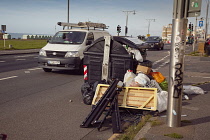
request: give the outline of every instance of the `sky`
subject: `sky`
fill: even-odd
[[[148,32],[148,27],[149,23],[148,19],[155,19],[155,21],[150,21],[150,26],[149,31],[150,35],[157,35],[161,36],[163,26],[165,26],[172,23],[173,13],[173,4],[174,0],[70,0],[70,6],[69,19],[70,23],[74,23],[91,21],[92,22],[103,23],[109,26],[108,32],[113,35],[117,35],[117,26],[120,25],[122,29],[120,35],[125,35],[126,15],[127,15],[124,11],[131,11],[135,10],[136,14],[134,15],[132,12],[128,14],[128,35],[131,36],[146,35]],[[58,31],[63,29],[59,25],[58,27],[57,22],[67,22],[68,0],[0,0],[0,25],[6,25],[6,32],[11,33],[17,33],[40,34],[54,34]],[[202,0],[202,5],[201,16],[197,18],[199,19],[206,16],[206,0]],[[195,17],[191,18],[188,18],[189,22],[195,23]]]

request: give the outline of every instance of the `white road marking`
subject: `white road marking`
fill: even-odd
[[[23,61],[27,59],[25,59],[15,59],[18,61]]]
[[[41,69],[43,68],[34,68],[30,69],[27,70],[32,71]]]
[[[158,65],[160,66],[155,69],[154,70],[156,71],[160,68],[164,66],[169,63],[170,63],[170,60],[167,60],[165,61],[166,58],[170,56],[170,51],[168,51],[168,55],[167,55],[161,59],[154,62],[153,65],[154,65],[160,62],[161,61],[163,61],[162,64]]]
[[[33,55],[26,55],[22,56],[16,56],[13,58],[21,58],[35,56]]]
[[[0,61],[0,63],[4,63],[6,61]]]
[[[153,65],[154,65],[160,62],[161,61],[162,61],[168,57],[170,56],[170,52],[168,51],[169,54],[164,57],[161,59],[154,62]]]
[[[19,76],[13,76],[9,77],[1,78],[0,81],[3,80],[5,80],[18,77]]]

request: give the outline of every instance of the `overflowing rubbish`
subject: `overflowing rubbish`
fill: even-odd
[[[165,79],[165,77],[159,72],[150,72],[149,74],[159,83],[163,82]]]
[[[159,112],[163,112],[163,111],[167,110],[167,104],[168,96],[168,92],[166,91],[160,91],[162,92],[158,92],[157,95],[157,103],[158,101],[157,105],[157,109]]]
[[[125,87],[129,86],[132,87],[138,87],[153,88],[157,88],[157,108],[158,112],[162,112],[166,110],[167,108],[167,104],[168,94],[167,89],[168,91],[168,83],[165,77],[159,72],[151,72],[151,68],[149,71],[150,71],[148,74],[148,70],[149,68],[140,67],[138,72],[135,76],[132,72],[132,76],[130,76],[129,83],[130,84],[126,84],[127,81],[125,81],[126,78],[124,79]],[[125,77],[127,77],[127,73],[126,72]]]
[[[127,71],[125,74],[124,79],[123,83],[124,81],[124,86],[127,87],[131,86],[131,83],[134,82],[134,78],[137,76],[132,72],[134,71],[128,70]]]
[[[85,128],[98,124],[98,130],[100,130],[108,116],[111,116],[112,122],[113,133],[118,133],[122,132],[121,119],[119,109],[132,110],[137,110],[140,112],[141,110],[152,111],[157,111],[161,112],[166,110],[167,104],[167,82],[164,76],[160,72],[154,73],[152,70],[152,65],[151,61],[146,60],[146,52],[141,49],[134,43],[122,37],[104,37],[97,40],[92,44],[85,49],[84,54],[84,83],[81,88],[84,103],[93,106],[92,110],[80,126],[80,127]],[[153,77],[157,77],[158,74],[159,78],[164,80],[158,80]],[[103,114],[105,115],[103,119],[99,120]]]
[[[195,86],[187,85],[183,85],[183,90],[184,94],[192,95],[193,94],[205,94],[205,92],[202,88]]]
[[[112,116],[112,123],[113,133],[121,133],[122,131],[120,117],[119,111],[118,104],[117,96],[120,90],[120,89],[117,88],[117,85],[119,81],[118,79],[116,80],[113,81],[113,82],[106,91],[105,93],[98,102],[88,116],[85,120],[80,126],[80,127],[85,128],[90,127],[88,126],[93,125],[98,122],[99,122],[99,118],[100,118],[102,114],[105,110],[109,103],[110,105],[109,110],[107,111],[105,116],[103,120],[101,121],[99,127],[98,125],[98,130],[100,130],[103,124],[106,119],[107,116],[110,115]]]
[[[138,73],[138,74],[134,79],[135,82],[138,83],[139,86],[142,87],[146,87],[146,85],[148,85],[150,81],[149,77],[146,75],[142,73]]]

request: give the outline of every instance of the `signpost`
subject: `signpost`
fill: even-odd
[[[1,29],[3,34],[4,42],[4,49],[5,47],[5,36],[4,36],[6,29],[6,25],[1,25]]]
[[[167,125],[170,127],[180,127],[181,125],[181,110],[182,106],[183,84],[183,80],[184,58],[184,54],[186,42],[186,33],[188,20],[187,17],[195,17],[200,15],[201,9],[200,11],[201,5],[201,0],[174,0],[173,13],[173,18],[172,23],[173,23],[171,43],[170,59],[169,78],[169,87],[168,91],[169,95],[168,96],[167,117]]]
[[[203,21],[199,21],[199,27],[203,27]]]

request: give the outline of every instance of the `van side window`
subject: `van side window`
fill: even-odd
[[[91,31],[89,34],[88,32],[87,40],[94,41],[94,35]]]

